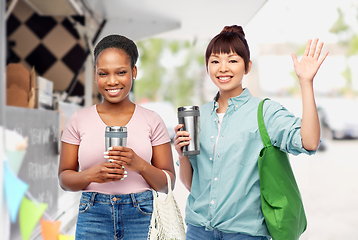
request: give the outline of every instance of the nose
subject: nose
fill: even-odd
[[[111,86],[119,84],[119,80],[117,79],[115,75],[110,75],[109,79],[108,77],[107,85],[110,85]]]
[[[219,71],[221,72],[225,72],[228,71],[227,64],[225,62],[221,62],[220,65]]]

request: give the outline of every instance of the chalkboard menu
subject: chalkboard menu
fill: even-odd
[[[60,114],[54,111],[6,106],[6,128],[10,130],[14,130],[23,136],[28,138],[28,147],[20,169],[17,176],[23,181],[29,185],[28,192],[39,202],[49,204],[46,212],[48,215],[55,218],[58,210],[59,185],[58,180],[59,145],[60,137]],[[11,225],[11,239],[21,239],[17,222]]]

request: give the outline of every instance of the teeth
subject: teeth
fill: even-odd
[[[220,80],[225,80],[223,81],[230,79],[230,77],[219,77]]]
[[[113,93],[120,91],[117,89],[110,89],[106,91]]]

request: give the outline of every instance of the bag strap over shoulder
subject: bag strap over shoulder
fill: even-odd
[[[266,100],[269,100],[269,98],[264,98],[260,103],[258,107],[257,117],[259,129],[262,141],[264,145],[264,147],[267,147],[272,146],[270,138],[267,132],[267,130],[265,126],[263,115],[263,105]]]

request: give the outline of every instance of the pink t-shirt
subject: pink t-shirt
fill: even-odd
[[[78,158],[80,169],[85,170],[95,165],[106,161],[103,152],[105,152],[105,129],[106,125],[100,117],[97,111],[96,105],[82,109],[73,114],[66,124],[61,140],[70,144],[79,145]],[[140,106],[136,105],[135,110],[130,120],[127,124],[127,147],[132,149],[141,158],[150,163],[152,158],[152,147],[166,143],[170,141],[169,134],[163,121],[157,113]],[[121,181],[102,183],[92,183],[83,191],[87,191],[97,192],[105,194],[125,194],[141,192],[151,189],[143,177],[137,172],[126,169],[128,173],[128,177]]]

